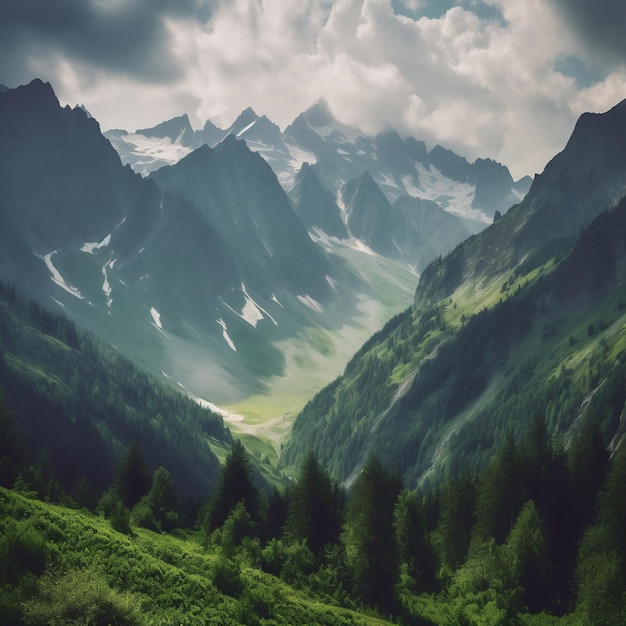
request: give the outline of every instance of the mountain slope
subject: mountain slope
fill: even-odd
[[[233,440],[220,417],[141,371],[112,348],[76,328],[66,317],[49,313],[33,302],[26,302],[11,288],[0,282],[0,388],[23,436],[29,463],[36,463],[45,449],[48,462],[67,492],[73,492],[82,476],[98,493],[112,484],[115,477],[114,470],[122,451],[135,442],[140,446],[150,467],[166,466],[172,474],[182,495],[189,497],[210,492],[220,468],[212,447],[229,447]]]
[[[543,417],[556,438],[566,443],[576,419],[586,414],[599,422],[607,445],[616,446],[624,431],[622,415],[625,400],[622,383],[626,370],[621,351],[626,347],[626,250],[623,245],[626,222],[626,201],[615,202],[626,189],[626,148],[620,128],[625,111],[622,104],[603,116],[583,116],[565,150],[548,165],[524,202],[481,233],[464,242],[445,259],[433,263],[420,277],[415,306],[393,320],[357,353],[340,378],[317,395],[296,419],[282,459],[287,467],[310,447],[347,484],[354,479],[370,451],[376,452],[387,464],[400,470],[409,485],[429,485],[454,472],[480,469],[509,428],[519,436],[533,417]],[[571,196],[572,176],[578,176],[576,199]],[[589,148],[582,152],[576,148],[584,144]]]
[[[346,228],[341,218],[340,210],[332,194],[322,186],[309,163],[304,163],[297,178],[296,183],[289,193],[294,205],[295,211],[305,227],[309,230],[317,228],[321,230],[329,236],[344,239],[348,237]]]
[[[453,252],[448,260],[432,265],[417,290],[416,298],[418,302],[435,300],[450,294],[465,280],[483,277],[490,278],[506,271],[522,261],[534,249],[560,238],[573,236],[596,216],[619,201],[626,187],[626,100],[604,114],[584,114],[577,123],[573,133],[564,150],[550,161],[541,175],[537,176],[523,202],[513,208],[481,236],[468,239]]]
[[[55,307],[154,374],[199,396],[220,404],[229,404],[266,391],[269,384],[295,374],[320,386],[344,365],[346,356],[388,316],[410,303],[416,280],[410,271],[344,244],[313,241],[294,212],[288,198],[266,161],[231,134],[213,149],[202,146],[171,167],[163,168],[147,180],[121,164],[119,156],[100,132],[98,124],[80,109],[61,108],[50,85],[37,81],[0,94],[0,276],[45,305]],[[183,117],[174,123],[145,130],[144,139],[182,137],[189,122]],[[276,409],[274,400],[266,410],[276,419],[292,407]],[[245,134],[264,125],[250,112],[254,126],[236,131]],[[290,390],[289,399],[301,406],[302,398]]]

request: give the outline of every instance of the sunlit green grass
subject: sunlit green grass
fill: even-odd
[[[9,526],[17,524],[17,534],[25,538],[46,557],[47,579],[62,580],[69,572],[79,572],[75,583],[80,585],[81,577],[88,586],[95,580],[106,588],[86,590],[96,596],[105,595],[109,587],[122,596],[129,606],[136,607],[143,625],[182,624],[186,625],[254,623],[259,624],[385,624],[382,620],[325,603],[320,599],[294,589],[281,580],[264,572],[243,560],[226,560],[217,549],[205,548],[202,536],[191,532],[180,533],[175,536],[134,528],[131,536],[114,531],[107,520],[84,511],[73,510],[27,498],[12,491],[0,489],[0,529],[3,535]],[[5,586],[2,593],[12,593]]]

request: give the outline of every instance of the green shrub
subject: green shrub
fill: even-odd
[[[238,566],[230,560],[225,557],[220,555],[216,559],[211,566],[210,577],[216,588],[223,593],[232,597],[237,597],[242,593],[244,586]]]
[[[5,529],[4,536],[0,537],[0,581],[16,585],[24,574],[31,573],[38,576],[42,574],[48,561],[49,552],[46,542],[30,521],[16,522],[11,521]]]
[[[104,626],[140,626],[144,623],[139,608],[139,603],[132,595],[119,592],[109,587],[103,576],[89,568],[81,570],[73,570],[63,575],[47,574],[40,579],[39,595],[33,599],[24,603],[24,622],[29,625],[68,626],[75,625]]]

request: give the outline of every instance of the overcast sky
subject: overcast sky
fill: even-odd
[[[62,104],[85,104],[104,129],[148,127],[186,111],[197,129],[208,119],[226,128],[247,105],[276,122],[282,128],[319,99],[326,99],[335,118],[371,133],[390,127],[424,140],[431,149],[437,142],[469,158],[491,157],[508,165],[515,177],[542,171],[547,161],[564,147],[577,117],[584,111],[604,112],[626,97],[626,2],[622,0],[368,0],[0,0],[0,82],[12,88],[38,77],[51,82]]]

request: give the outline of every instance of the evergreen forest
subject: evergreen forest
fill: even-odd
[[[84,478],[72,495],[62,488],[49,463],[27,464],[22,460],[23,436],[4,398],[0,405],[0,453],[3,483],[0,493],[0,612],[3,624],[378,624],[623,624],[626,619],[626,501],[626,452],[622,446],[611,458],[596,423],[588,420],[581,425],[567,452],[553,444],[544,420],[534,420],[522,440],[510,433],[482,473],[456,475],[428,493],[407,489],[398,473],[385,468],[372,454],[349,491],[343,490],[312,453],[303,460],[296,481],[285,488],[260,489],[249,455],[240,441],[234,441],[213,488],[193,512],[184,502],[170,472],[162,466],[150,472],[141,446],[133,443],[120,456],[112,483],[100,494]]]

